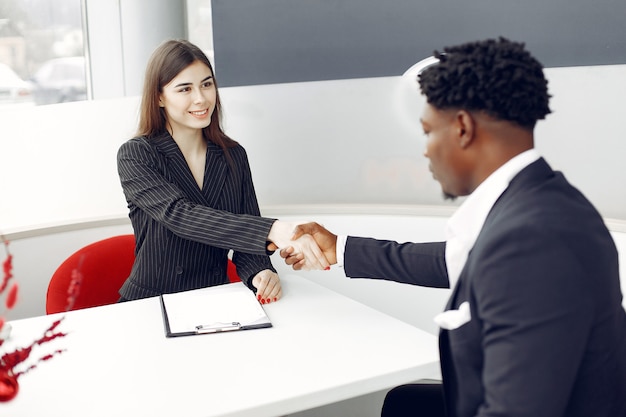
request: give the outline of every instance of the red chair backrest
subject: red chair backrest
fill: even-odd
[[[98,306],[115,303],[119,300],[119,289],[130,274],[135,257],[135,239],[133,234],[116,236],[95,242],[80,249],[68,257],[57,269],[54,273],[49,284],[46,299],[46,313],[49,314],[66,311],[68,306],[68,290],[71,283],[73,270],[81,273],[83,278],[75,301],[72,310]],[[229,258],[227,266],[227,274],[231,283],[240,281],[235,265]]]
[[[57,269],[54,273],[49,284],[46,299],[46,314],[66,311],[68,304],[68,291],[72,278],[72,271],[77,270],[83,276],[72,310],[115,303],[119,298],[118,290],[130,274],[134,260],[135,240],[133,234],[112,237],[95,242],[80,249],[68,257]]]
[[[237,273],[236,269],[236,265],[229,259],[228,261],[227,268],[227,275],[231,283],[237,282],[241,281],[240,278]]]

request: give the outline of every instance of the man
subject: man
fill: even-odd
[[[426,286],[454,288],[445,310],[434,319],[440,326],[440,355],[443,380],[443,398],[436,387],[409,385],[390,390],[383,407],[383,416],[446,415],[450,417],[503,416],[625,417],[626,411],[626,314],[622,308],[617,249],[602,219],[591,203],[558,172],[553,171],[534,148],[533,130],[536,122],[550,113],[546,80],[541,65],[519,44],[502,38],[445,48],[443,53],[434,53],[439,61],[423,70],[417,79],[427,102],[420,121],[428,138],[425,155],[430,161],[430,169],[447,197],[468,196],[448,222],[446,243],[403,243],[355,237],[338,237],[314,222],[297,227],[296,237],[305,232],[313,236],[331,264],[341,263],[348,277],[375,278]],[[286,248],[280,253],[295,270],[307,267],[305,260]],[[427,407],[432,414],[421,414]]]

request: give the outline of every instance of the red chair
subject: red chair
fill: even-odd
[[[46,313],[49,314],[66,311],[68,306],[68,290],[71,284],[73,270],[79,271],[83,276],[78,293],[71,310],[98,306],[115,303],[119,300],[119,289],[130,274],[135,257],[134,253],[135,243],[134,234],[116,236],[95,242],[80,249],[64,261],[54,273],[49,284],[46,299]],[[234,264],[229,258],[227,268],[227,274],[231,283],[240,281]]]
[[[57,269],[54,273],[49,284],[46,299],[46,314],[66,311],[68,306],[68,290],[72,280],[72,273],[75,269],[83,276],[72,310],[98,306],[115,303],[120,298],[118,290],[130,274],[134,259],[135,240],[133,234],[115,236],[95,242],[80,249],[68,257]]]
[[[237,282],[241,281],[240,278],[237,273],[236,269],[236,265],[229,259],[228,261],[227,268],[227,275],[231,283]]]

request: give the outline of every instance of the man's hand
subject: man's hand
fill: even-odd
[[[291,253],[298,256],[301,262],[298,269],[303,269],[307,270],[314,269],[328,269],[330,265],[324,254],[312,236],[308,234],[298,232],[298,223],[276,220],[272,226],[267,239],[271,242],[268,246],[269,251],[273,251],[279,248],[282,249],[291,248]]]
[[[292,239],[297,239],[311,235],[323,253],[324,256],[331,265],[337,263],[336,250],[336,246],[337,236],[333,234],[322,226],[314,222],[297,225],[294,229],[294,233]],[[304,256],[292,247],[286,247],[281,249],[280,256],[285,259],[285,263],[292,266],[293,270],[312,269],[311,265],[307,264],[307,261]],[[270,244],[268,247],[269,250],[275,250],[279,247]]]

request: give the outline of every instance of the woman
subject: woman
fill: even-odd
[[[280,246],[290,245],[293,224],[260,217],[246,152],[240,145],[225,134],[220,125],[221,112],[219,94],[210,62],[199,48],[185,40],[171,40],[163,43],[154,51],[147,65],[140,111],[139,127],[136,137],[123,144],[118,151],[118,170],[136,240],[136,258],[130,275],[120,290],[121,300],[131,300],[227,283],[227,258],[229,250],[233,250],[233,260],[242,281],[257,292],[257,297],[264,303],[278,300],[282,294],[280,281],[266,251],[267,241]],[[324,268],[329,265],[310,237],[294,243],[308,256]]]

